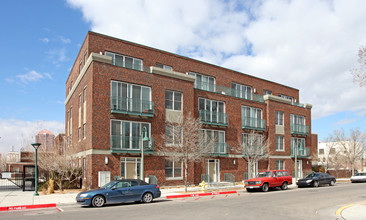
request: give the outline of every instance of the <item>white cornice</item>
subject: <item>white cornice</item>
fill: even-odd
[[[169,77],[183,80],[193,82],[195,81],[195,76],[188,75],[183,73],[173,71],[164,69],[162,68],[151,66],[150,68],[150,72],[156,74],[165,76]]]

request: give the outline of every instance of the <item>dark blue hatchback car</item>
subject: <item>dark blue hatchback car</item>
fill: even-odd
[[[141,201],[147,203],[152,202],[153,199],[161,196],[161,192],[158,185],[154,184],[149,184],[141,180],[137,179],[125,179],[119,180],[112,181],[98,189],[90,190],[83,192],[79,193],[76,198],[77,203],[81,205],[85,205],[97,207],[100,207],[106,204],[110,204],[128,202],[139,202]]]

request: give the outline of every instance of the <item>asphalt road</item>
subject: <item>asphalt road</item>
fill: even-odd
[[[30,219],[98,219],[102,220],[113,219],[208,219],[286,219],[336,219],[334,215],[337,209],[345,205],[355,202],[366,201],[366,184],[360,184],[342,183],[332,187],[326,186],[315,188],[293,188],[285,191],[275,190],[266,193],[258,192],[253,193],[241,192],[237,194],[210,196],[168,200],[164,198],[158,199],[150,204],[137,204],[133,203],[117,205],[113,205],[100,208],[82,207],[75,205],[60,207],[62,209],[45,209],[29,211],[16,211],[4,213],[0,213],[0,219]]]

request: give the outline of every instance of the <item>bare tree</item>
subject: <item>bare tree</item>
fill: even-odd
[[[351,166],[352,171],[352,175],[353,175],[358,163],[361,163],[366,146],[366,137],[365,133],[362,133],[358,128],[356,129],[351,129],[349,135],[349,137],[346,136],[343,130],[336,130],[334,133],[336,141],[338,142],[341,147],[342,150],[347,163]]]
[[[6,159],[5,155],[3,156],[1,156],[0,159],[0,171],[6,171]]]
[[[184,170],[184,180],[185,190],[187,193],[188,180],[188,164],[202,161],[207,155],[215,150],[213,145],[214,140],[205,141],[202,137],[201,133],[202,129],[202,125],[199,119],[193,117],[190,112],[187,117],[183,118],[183,117],[177,119],[176,122],[167,122],[165,132],[162,137],[165,141],[166,147],[160,153],[170,159],[175,161],[179,161],[183,162]]]
[[[334,167],[334,162],[336,162],[337,161],[333,159],[333,156],[336,155],[337,151],[336,153],[337,148],[336,147],[337,143],[335,141],[333,136],[331,135],[330,135],[322,142],[325,142],[326,145],[324,149],[322,149],[323,151],[322,156],[319,155],[319,152],[317,152],[312,156],[313,160],[315,160],[319,164],[324,167],[324,172],[327,172],[329,168]]]
[[[253,178],[255,173],[255,164],[259,161],[263,159],[268,159],[270,154],[269,151],[269,143],[268,138],[264,138],[262,134],[258,134],[253,131],[250,133],[244,133],[242,139],[241,144],[242,142],[242,154],[245,160],[247,161],[248,165],[248,178]]]
[[[41,168],[49,173],[50,178],[54,180],[60,190],[63,191],[63,183],[68,181],[69,185],[75,183],[79,183],[82,177],[82,170],[80,166],[79,168],[79,163],[78,158],[73,157],[71,154],[75,152],[71,149],[69,149],[67,154],[60,155],[58,151],[57,147],[52,150],[47,152],[43,151],[39,152],[39,158],[38,163]]]
[[[352,73],[354,82],[359,84],[360,87],[362,87],[366,85],[366,46],[360,46],[358,53],[358,57],[359,57],[358,61],[360,65],[360,67],[356,69],[352,69],[351,72]]]

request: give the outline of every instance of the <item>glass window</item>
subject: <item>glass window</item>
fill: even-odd
[[[215,92],[215,78],[213,77],[207,76],[200,74],[192,72],[189,73],[189,74],[196,77],[196,79],[194,85],[195,88],[204,90],[208,91]]]
[[[158,63],[156,63],[156,67],[157,67],[168,70],[173,71],[173,68],[170,66]]]
[[[169,91],[167,89],[165,99],[165,105],[166,109],[181,111],[182,109],[182,94],[181,92]]]
[[[165,143],[168,145],[180,144],[182,141],[183,136],[182,133],[183,132],[180,126],[176,126],[172,124],[167,124],[165,128]]]
[[[263,95],[272,95],[272,91],[266,90],[264,88],[263,93]]]
[[[173,160],[166,159],[165,164],[165,175],[167,179],[170,178],[182,178],[182,162]]]
[[[284,125],[284,113],[280,111],[276,111],[275,114],[275,124],[278,125]]]
[[[233,96],[237,97],[251,100],[252,98],[252,87],[245,85],[238,84],[233,82],[232,85],[232,92]]]
[[[126,56],[113,53],[109,52],[105,52],[105,55],[108,56],[112,57],[112,64],[118,66],[133,69],[142,71],[143,68],[141,67],[143,66],[142,61],[141,59],[138,59]]]
[[[284,151],[284,136],[276,136],[276,144],[275,142],[276,146],[276,151]]]
[[[277,170],[281,170],[285,169],[284,166],[284,160],[276,160],[276,168]]]

